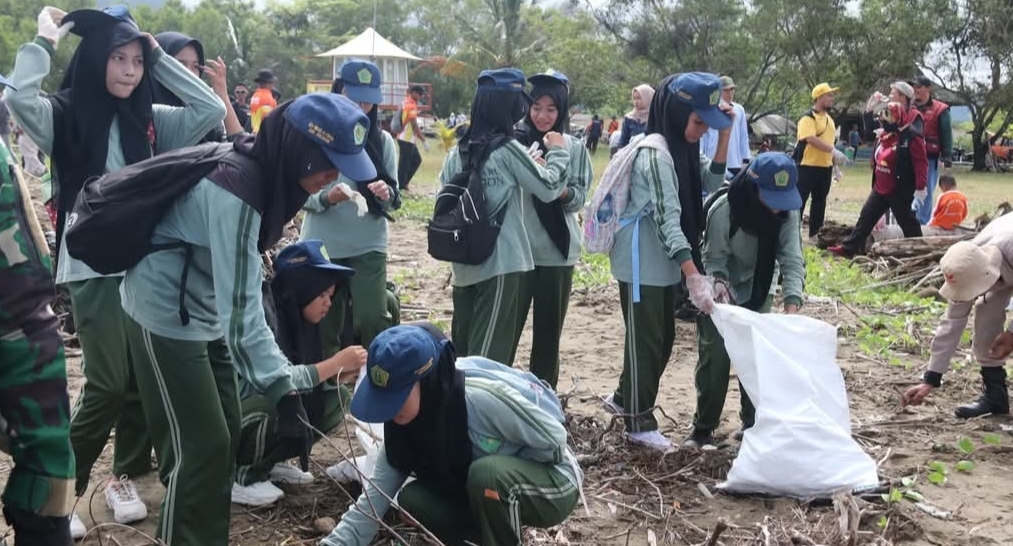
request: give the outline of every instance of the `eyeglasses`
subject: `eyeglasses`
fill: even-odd
[[[248,91],[244,90],[236,90],[235,93],[237,95],[246,95]]]

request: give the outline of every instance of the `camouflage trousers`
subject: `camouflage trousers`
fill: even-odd
[[[1,431],[6,434],[6,449],[13,457],[15,463],[2,496],[4,506],[48,517],[68,516],[72,511],[75,466],[69,438],[70,409],[64,351],[58,320],[51,307],[55,296],[48,252],[24,186],[6,148],[0,145],[0,261],[0,412],[6,422]]]

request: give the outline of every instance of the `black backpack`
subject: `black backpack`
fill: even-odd
[[[165,153],[86,182],[67,221],[66,241],[69,255],[82,261],[98,273],[106,275],[124,271],[134,266],[149,253],[160,250],[185,247],[186,243],[155,244],[151,241],[155,228],[175,201],[215,168],[224,157],[233,151],[233,143],[207,143]]]
[[[499,135],[484,144],[473,148],[466,158],[463,170],[455,175],[437,194],[433,216],[428,225],[428,253],[437,260],[468,265],[478,265],[483,263],[492,255],[508,206],[503,207],[494,217],[490,217],[480,174],[483,166],[493,151],[510,141],[511,137]]]

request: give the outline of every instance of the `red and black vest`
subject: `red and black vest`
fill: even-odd
[[[938,118],[949,108],[949,105],[940,101],[931,98],[925,105],[916,106],[917,110],[922,113],[923,123],[923,134],[925,139],[927,155],[932,156],[939,156],[941,149],[940,134]]]

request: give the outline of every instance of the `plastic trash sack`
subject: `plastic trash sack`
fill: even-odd
[[[847,395],[842,373],[836,363],[837,341],[836,328],[824,322],[798,315],[759,314],[738,306],[718,305],[711,317],[725,341],[725,346],[740,381],[756,407],[755,425],[745,432],[741,447],[725,481],[717,487],[731,492],[772,494],[804,499],[831,496],[838,491],[877,486],[879,480],[875,463],[852,438]]]

